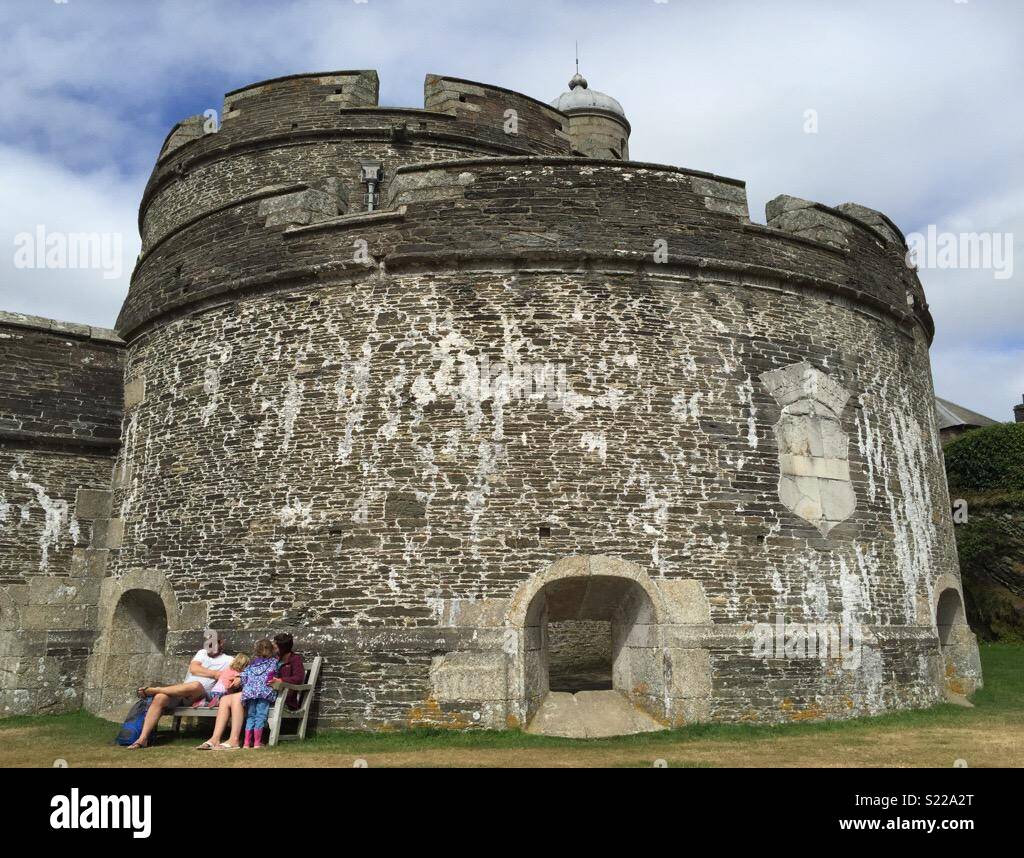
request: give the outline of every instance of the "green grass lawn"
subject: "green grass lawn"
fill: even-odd
[[[595,740],[576,740],[528,735],[519,731],[486,732],[419,729],[379,733],[328,731],[301,742],[255,751],[198,753],[193,747],[206,735],[195,734],[163,738],[155,748],[133,752],[110,746],[117,726],[82,712],[58,716],[19,717],[0,720],[0,766],[52,766],[57,758],[66,759],[71,766],[351,766],[359,758],[373,765],[615,765],[651,765],[655,759],[665,759],[673,766],[738,765],[934,765],[949,766],[956,759],[966,759],[970,765],[1024,766],[1024,645],[982,644],[981,651],[986,686],[973,697],[974,709],[947,705],[868,718],[819,723],[694,725],[662,732]]]

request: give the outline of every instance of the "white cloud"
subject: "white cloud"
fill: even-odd
[[[80,175],[40,157],[0,145],[0,186],[12,204],[2,206],[0,217],[0,309],[108,327],[112,326],[127,290],[129,277],[140,248],[135,222],[135,213],[143,185],[137,181],[125,181],[112,169]],[[120,278],[109,280],[99,268],[19,268],[15,267],[16,238],[24,232],[34,236],[40,225],[47,234],[96,233],[121,236]]]
[[[747,181],[752,218],[762,221],[765,201],[783,192],[831,204],[853,201],[884,211],[909,233],[933,222],[942,230],[1024,231],[1024,80],[1018,49],[1024,34],[1024,5],[1014,0],[960,3],[949,0],[864,1],[849,5],[800,0],[775,3],[529,0],[319,2],[236,0],[149,3],[74,1],[0,6],[5,45],[0,57],[0,101],[9,117],[0,127],[3,237],[34,223],[121,230],[134,239],[136,204],[160,143],[174,121],[219,105],[224,91],[280,74],[340,68],[378,68],[384,104],[421,106],[423,75],[435,72],[491,82],[549,100],[563,90],[573,69],[573,41],[580,40],[582,70],[593,85],[622,101],[633,125],[633,157],[717,172]],[[1003,282],[972,271],[927,271],[922,274],[936,321],[935,365],[937,388],[968,407],[995,412],[1021,354],[1024,271]],[[8,308],[111,324],[125,284],[94,279],[91,272],[12,272],[6,271],[0,302]],[[803,134],[804,110],[818,111],[819,134]],[[974,385],[958,381],[974,372]]]

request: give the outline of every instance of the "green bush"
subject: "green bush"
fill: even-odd
[[[946,470],[951,492],[990,491],[1024,491],[1024,423],[1002,424],[977,429],[967,433],[945,447]]]

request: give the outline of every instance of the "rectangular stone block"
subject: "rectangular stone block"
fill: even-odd
[[[660,692],[665,686],[665,666],[662,648],[631,648],[622,651],[617,659],[613,669],[617,682],[627,693],[643,695],[654,692]]]
[[[272,226],[313,223],[339,215],[339,201],[327,191],[311,189],[262,200],[259,205],[258,215],[266,218],[265,226]]]
[[[52,606],[79,606],[97,604],[99,595],[99,581],[79,578],[59,578],[36,576],[29,580],[29,597],[31,605]]]
[[[84,488],[79,488],[76,493],[75,510],[75,517],[84,520],[106,519],[110,517],[112,498],[111,490]]]
[[[434,698],[438,701],[497,701],[507,699],[507,677],[504,653],[461,653],[457,652],[433,658],[430,674]]]
[[[654,625],[638,623],[630,626],[627,632],[625,640],[621,641],[621,645],[628,647],[650,648],[658,646],[660,642],[658,626]]]
[[[503,626],[505,613],[508,608],[509,599],[483,599],[477,600],[458,599],[454,600],[445,600],[439,624],[455,626],[462,628],[497,628]]]
[[[29,605],[21,610],[21,617],[23,628],[41,630],[68,629],[88,629],[95,628],[98,620],[98,611],[96,607],[81,605],[51,606],[47,605]]]
[[[126,411],[131,409],[142,403],[145,399],[146,390],[145,379],[142,375],[126,381],[124,388],[124,406]]]
[[[124,530],[124,520],[119,518],[114,518],[105,520],[98,520],[94,525],[93,546],[102,549],[119,549],[122,545]]]
[[[711,692],[710,653],[704,649],[669,649],[671,672],[670,696],[682,698],[696,698],[709,697]]]
[[[70,574],[74,577],[91,577],[102,578],[105,574],[109,553],[108,549],[84,548],[74,548],[72,555]]]
[[[665,598],[666,607],[669,615],[667,621],[673,624],[706,624],[710,622],[709,605],[700,582],[693,580],[658,579],[655,583]]]

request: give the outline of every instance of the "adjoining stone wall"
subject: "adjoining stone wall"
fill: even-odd
[[[86,664],[98,626],[97,605],[105,552],[88,549],[95,519],[108,517],[110,479],[119,431],[123,345],[113,332],[15,314],[0,314],[0,505],[0,715],[69,711],[81,707]]]

